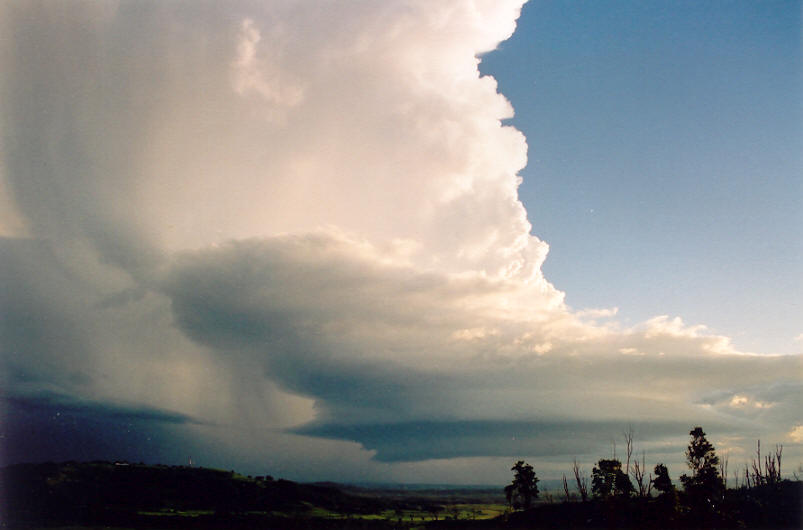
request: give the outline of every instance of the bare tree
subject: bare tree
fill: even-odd
[[[781,481],[781,464],[783,448],[782,444],[776,444],[774,453],[766,454],[762,460],[760,441],[758,439],[757,444],[756,455],[750,466],[751,471],[748,478],[748,487],[753,486],[759,486],[764,484],[768,484],[772,485],[777,484]]]
[[[565,499],[567,503],[570,502],[571,498],[570,497],[569,488],[566,475],[565,476],[565,472],[563,475],[562,482]]]
[[[642,458],[640,463],[638,458],[632,461],[632,457],[634,450],[634,433],[632,425],[628,425],[628,429],[622,433],[625,441],[626,459],[624,470],[625,474],[633,477],[636,482],[639,497],[645,497],[650,495],[652,484],[652,475],[648,471],[646,464],[646,455],[644,451],[642,453]]]
[[[761,451],[760,442],[760,438],[757,442],[756,456],[751,463],[752,473],[753,486],[759,486],[765,483],[765,479],[762,467]]]
[[[783,444],[776,444],[775,456],[777,463],[777,477],[780,482],[781,479],[781,464],[783,448]]]
[[[582,472],[576,459],[574,459],[573,466],[573,471],[579,494],[580,494],[582,502],[586,502],[588,499],[588,489],[587,478]]]
[[[651,493],[652,483],[652,475],[650,472],[648,477],[644,476],[647,472],[646,461],[646,455],[644,451],[642,453],[642,459],[640,463],[637,458],[633,463],[633,468],[632,475],[636,482],[638,490],[638,495],[641,497],[649,497]]]
[[[769,484],[778,484],[781,480],[781,462],[783,446],[777,443],[774,454],[765,455],[765,466],[764,466],[766,482]]]
[[[634,435],[632,425],[628,425],[628,429],[622,433],[624,437],[626,446],[626,458],[625,469],[624,471],[626,475],[630,475],[630,464],[631,458],[633,451],[633,441]]]
[[[720,460],[719,469],[721,478],[722,476],[724,490],[727,490],[728,478],[728,472],[729,452],[725,452]]]

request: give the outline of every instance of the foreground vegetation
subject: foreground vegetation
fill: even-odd
[[[664,464],[655,465],[654,474],[646,472],[644,461],[631,465],[632,435],[626,438],[625,464],[615,458],[599,460],[588,478],[575,463],[573,489],[564,476],[562,493],[540,493],[534,467],[520,460],[513,465],[513,482],[502,490],[459,489],[447,490],[378,490],[331,484],[301,484],[268,476],[248,477],[229,471],[187,467],[102,462],[23,464],[0,469],[0,501],[0,528],[194,528],[198,529],[247,528],[600,528],[801,528],[802,483],[780,478],[782,447],[762,459],[760,451],[735,487],[727,488],[727,461],[720,460],[701,427],[691,430],[691,439],[686,454],[689,472],[681,477],[681,488],[675,487]]]
[[[781,528],[801,529],[801,501],[803,497],[803,484],[798,480],[784,480],[781,474],[783,447],[777,444],[773,452],[762,456],[760,442],[751,464],[746,464],[742,476],[737,470],[734,474],[734,488],[727,488],[728,460],[720,458],[701,427],[697,426],[689,432],[690,440],[685,453],[689,473],[680,476],[681,489],[673,484],[667,467],[661,463],[656,464],[652,473],[647,471],[646,458],[633,460],[633,429],[625,432],[625,463],[616,458],[600,459],[592,471],[590,493],[588,489],[588,480],[575,461],[573,472],[577,493],[572,494],[565,474],[563,478],[563,503],[555,505],[552,496],[548,506],[533,507],[533,501],[539,497],[538,479],[532,466],[518,460],[511,470],[515,474],[512,483],[505,488],[506,498],[512,509],[524,509],[506,518],[505,527],[522,528]]]

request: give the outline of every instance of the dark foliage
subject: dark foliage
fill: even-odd
[[[678,518],[678,504],[679,500],[677,491],[671,480],[667,467],[663,464],[659,463],[654,468],[655,477],[653,480],[653,487],[658,493],[653,505],[652,510],[656,518],[663,521],[669,526]]]
[[[623,472],[620,460],[610,459],[601,459],[592,470],[592,495],[597,498],[606,499],[612,496],[621,497],[628,497],[633,493],[634,489],[631,481],[628,475]]]
[[[653,486],[655,490],[659,492],[659,496],[661,495],[673,493],[675,492],[675,488],[671,480],[667,467],[664,464],[660,463],[654,467],[655,478],[653,480]]]
[[[761,487],[728,490],[720,511],[703,520],[681,505],[670,515],[665,512],[666,506],[661,498],[617,498],[613,496],[607,500],[595,499],[585,503],[579,502],[540,505],[532,509],[511,514],[506,522],[499,521],[494,525],[476,525],[475,528],[588,529],[675,529],[679,530],[696,529],[773,529],[796,530],[801,528],[801,500],[803,496],[803,483],[785,480],[779,483],[775,488]],[[467,525],[459,528],[474,528]]]
[[[515,509],[523,508],[526,509],[531,507],[532,501],[538,498],[539,492],[537,484],[539,481],[532,466],[522,461],[517,461],[511,469],[514,473],[514,477],[512,483],[504,488],[506,498],[509,505]]]
[[[720,511],[725,489],[723,480],[719,472],[719,458],[716,454],[714,447],[706,438],[706,434],[701,427],[696,426],[690,432],[691,439],[685,454],[687,463],[692,475],[683,474],[680,478],[683,488],[682,500],[696,519],[704,522],[717,519]]]

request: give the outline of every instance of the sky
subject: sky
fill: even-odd
[[[664,312],[705,324],[712,330],[729,336],[742,351],[799,353],[803,292],[803,213],[801,82],[801,2],[609,2],[604,4],[551,1],[527,3],[518,22],[516,33],[495,52],[483,56],[481,71],[495,77],[517,111],[510,123],[526,134],[530,150],[519,193],[537,235],[549,242],[552,251],[543,268],[548,279],[567,293],[567,302],[574,307],[619,307],[619,317],[634,323]]]
[[[505,483],[513,460],[528,459],[542,478],[560,478],[575,458],[589,471],[630,427],[649,467],[664,461],[675,476],[683,472],[683,453],[691,426],[702,425],[735,470],[750,459],[755,441],[783,445],[787,473],[803,462],[801,399],[801,160],[799,3],[615,3],[607,5],[506,0],[347,2],[7,2],[0,7],[0,454],[2,462],[110,459],[210,466],[295,479],[350,482]]]

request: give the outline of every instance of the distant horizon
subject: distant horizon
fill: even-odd
[[[349,488],[380,490],[408,490],[412,491],[425,490],[456,490],[463,489],[483,491],[502,490],[511,481],[496,483],[426,483],[404,482],[366,481],[348,482],[333,480],[316,480],[306,481],[289,479],[285,477],[262,474],[246,474],[235,469],[231,469],[181,464],[147,463],[142,462],[95,460],[92,461],[33,462],[22,462],[6,465],[2,467],[21,465],[37,465],[51,463],[61,464],[73,462],[78,463],[103,463],[116,464],[120,462],[130,465],[143,465],[147,467],[161,467],[196,468],[216,471],[231,472],[251,478],[271,476],[273,480],[287,480],[308,485],[327,484]],[[556,491],[563,492],[562,478],[539,478],[538,487],[543,491]],[[574,477],[567,472],[566,476],[570,487],[570,493],[577,493]],[[678,485],[681,473],[676,476],[671,475],[672,480]],[[786,472],[785,476],[787,480],[794,479],[794,474]],[[592,472],[589,468],[586,479],[590,479]],[[537,461],[532,461],[536,470],[537,475]],[[728,480],[729,487],[733,487],[732,480]]]

